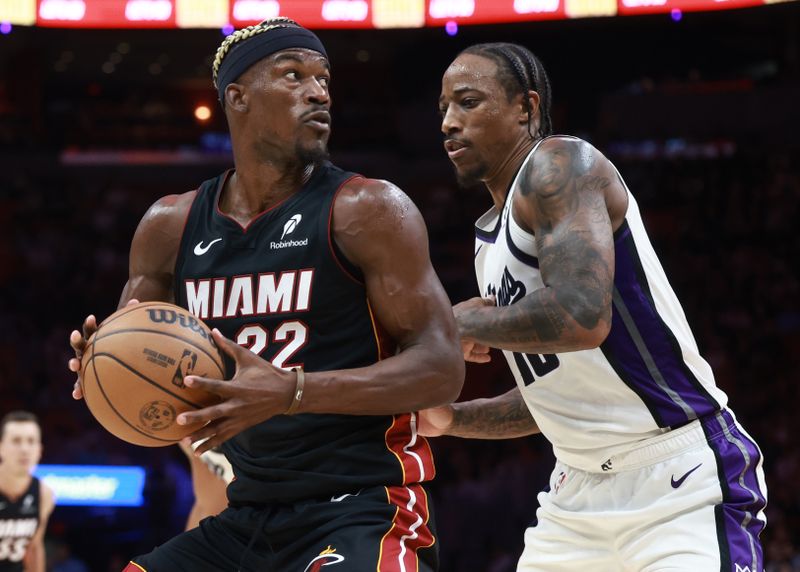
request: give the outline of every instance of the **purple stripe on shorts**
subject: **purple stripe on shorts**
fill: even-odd
[[[759,537],[766,524],[758,514],[766,507],[766,495],[758,483],[757,470],[762,458],[761,453],[756,444],[741,431],[727,410],[702,418],[703,427],[716,458],[723,496],[723,502],[716,510],[720,547],[724,555],[729,554],[730,560],[727,564],[732,572],[740,570],[762,571],[764,567],[763,552]],[[723,571],[726,564],[723,557]]]

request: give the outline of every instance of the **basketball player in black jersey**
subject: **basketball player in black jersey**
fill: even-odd
[[[51,489],[31,475],[42,454],[41,432],[36,416],[26,411],[14,411],[5,415],[0,422],[0,572],[45,572],[45,555],[43,541],[48,519],[54,507],[54,497]]]
[[[437,558],[425,482],[435,476],[430,447],[416,432],[416,410],[451,402],[459,394],[464,372],[451,307],[429,260],[426,228],[417,209],[401,190],[389,183],[342,171],[326,161],[330,122],[330,66],[324,48],[315,35],[287,19],[275,19],[235,32],[222,43],[213,65],[215,83],[230,126],[235,168],[187,193],[162,198],[145,214],[132,241],[129,278],[119,305],[133,299],[176,301],[215,328],[214,339],[230,359],[230,382],[188,376],[184,383],[218,394],[221,404],[179,416],[178,422],[208,422],[190,440],[208,439],[197,450],[198,454],[220,445],[234,468],[235,479],[228,488],[229,508],[128,565],[131,571],[257,570],[274,572],[435,570]],[[69,368],[78,373],[81,351],[97,323],[92,315],[70,338],[76,354]]]

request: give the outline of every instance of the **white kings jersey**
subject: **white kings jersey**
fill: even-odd
[[[557,458],[568,465],[597,473],[607,459],[632,447],[638,442],[725,407],[728,398],[715,384],[711,368],[701,356],[684,314],[647,236],[636,201],[625,186],[629,198],[625,221],[614,234],[615,258],[612,323],[609,335],[599,348],[549,355],[525,354],[503,350],[521,392],[541,431],[552,444]],[[477,221],[475,259],[477,278],[482,296],[495,296],[499,307],[513,304],[529,293],[544,286],[539,269],[535,237],[520,227],[514,219],[511,206],[519,187],[523,163],[511,187],[502,212],[492,208]],[[524,162],[529,161],[538,147],[538,142]]]

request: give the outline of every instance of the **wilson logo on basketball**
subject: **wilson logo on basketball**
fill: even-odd
[[[180,326],[199,334],[204,338],[209,339],[205,331],[201,326],[198,320],[194,317],[181,314],[172,310],[164,309],[148,309],[147,312],[150,319],[153,323],[161,323],[172,324],[177,322]]]
[[[139,415],[139,420],[144,427],[152,431],[160,431],[169,427],[174,424],[176,416],[176,410],[171,404],[165,401],[157,400],[145,404],[141,409]]]
[[[337,564],[344,561],[346,557],[335,553],[335,550],[330,545],[310,562],[305,569],[304,572],[319,572],[324,567]]]

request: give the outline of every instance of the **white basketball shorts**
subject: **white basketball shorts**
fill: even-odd
[[[632,450],[611,458],[594,472],[576,469],[558,461],[552,474],[549,490],[538,495],[537,524],[525,531],[525,548],[518,565],[518,572],[760,572],[765,568],[759,536],[765,525],[766,488],[762,468],[762,454],[753,440],[738,424],[730,411],[721,411],[649,440]]]

